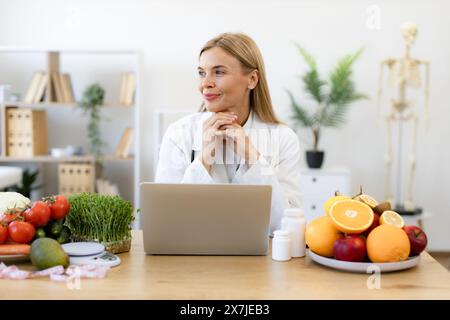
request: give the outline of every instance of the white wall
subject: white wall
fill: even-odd
[[[332,129],[324,131],[321,146],[327,152],[326,165],[348,165],[352,170],[354,191],[361,183],[367,192],[380,199],[384,196],[383,177],[384,128],[376,125],[376,111],[374,107],[379,61],[387,57],[400,55],[404,50],[399,28],[404,21],[416,21],[419,27],[418,41],[412,52],[414,56],[431,60],[431,127],[426,135],[421,127],[419,142],[416,193],[417,202],[435,215],[424,223],[430,237],[430,248],[434,250],[450,250],[450,191],[450,150],[449,146],[450,130],[448,124],[450,117],[449,98],[450,90],[450,43],[448,39],[450,2],[442,0],[430,1],[373,1],[347,0],[339,1],[241,0],[139,1],[116,1],[96,0],[84,1],[20,0],[12,1],[0,0],[0,45],[13,45],[21,47],[88,49],[134,48],[142,52],[143,74],[143,118],[153,123],[153,110],[164,108],[196,108],[201,100],[196,90],[196,67],[198,51],[204,42],[223,31],[243,31],[252,36],[259,45],[264,57],[273,101],[281,118],[288,121],[290,116],[289,102],[284,88],[300,91],[300,83],[295,76],[306,68],[291,42],[297,41],[316,57],[322,72],[328,72],[338,57],[364,46],[366,51],[355,66],[355,79],[360,90],[371,96],[371,100],[356,103],[351,109],[347,123],[341,130]],[[150,180],[153,174],[152,159],[152,126],[144,128],[142,143],[143,150],[142,173],[145,180]],[[368,15],[367,10],[370,5],[377,5],[381,13],[380,30],[367,27]],[[306,133],[301,131],[300,135],[307,148]]]

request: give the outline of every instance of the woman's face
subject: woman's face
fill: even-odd
[[[199,90],[202,95],[204,103],[208,111],[215,112],[238,110],[244,108],[248,108],[249,102],[249,95],[250,89],[253,89],[257,82],[257,76],[256,71],[246,73],[238,59],[237,59],[219,47],[215,47],[203,52],[200,57],[198,70],[199,78]]]

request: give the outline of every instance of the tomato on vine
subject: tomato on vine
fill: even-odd
[[[55,195],[57,196],[52,196],[44,199],[48,204],[50,208],[51,214],[51,219],[55,220],[59,220],[64,218],[69,212],[70,210],[70,204],[67,198],[63,195]]]

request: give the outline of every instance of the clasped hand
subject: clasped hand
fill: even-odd
[[[257,161],[259,157],[259,153],[252,143],[250,139],[246,134],[244,128],[237,122],[238,116],[231,112],[220,112],[216,113],[203,123],[203,139],[201,157],[201,161],[205,167],[209,172],[214,161],[216,148],[219,144],[217,142],[217,137],[221,137],[224,138],[226,144],[232,143],[234,152],[244,159],[246,164],[251,165]]]

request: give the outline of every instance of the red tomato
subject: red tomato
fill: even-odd
[[[2,224],[0,224],[0,244],[6,243],[4,242],[7,240],[8,236],[8,228],[6,227]]]
[[[26,210],[25,213],[25,221],[29,222],[34,225],[34,226],[39,227],[46,225],[49,219],[50,219],[51,213],[50,207],[45,202],[41,201],[37,201],[33,203],[32,207]]]
[[[15,220],[23,220],[23,209],[18,208],[14,208],[12,209],[8,209],[4,214],[1,219],[1,222],[7,225],[11,222]]]
[[[64,218],[68,213],[70,209],[70,204],[66,197],[63,195],[58,195],[56,196],[51,198],[49,202],[49,204],[51,212],[51,219],[56,220],[58,220]]]
[[[21,243],[29,243],[34,238],[35,234],[35,229],[33,225],[27,222],[19,221],[14,221],[9,224],[8,229],[10,237],[14,242]]]

